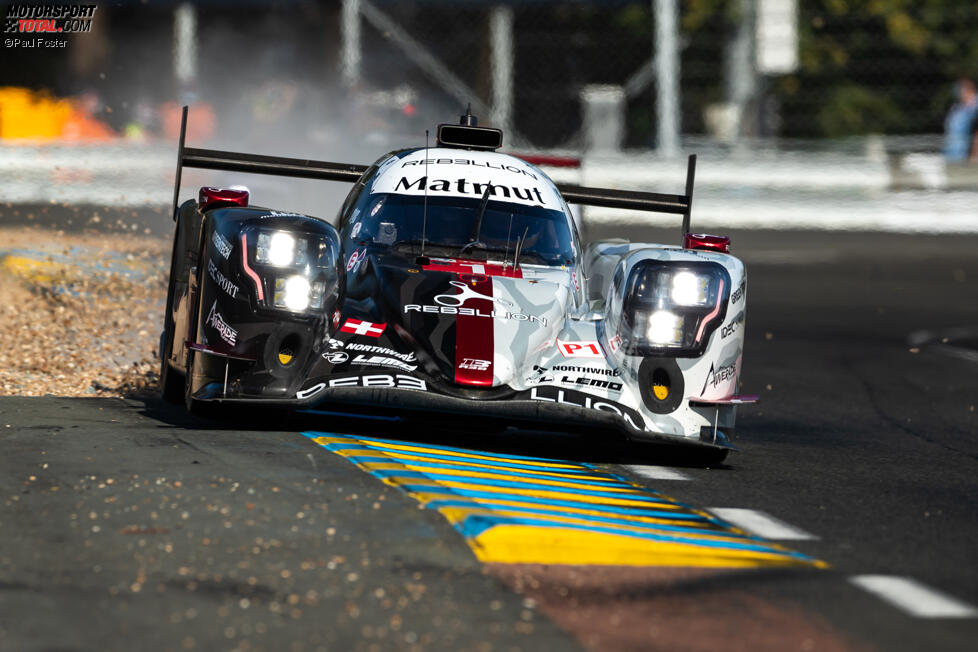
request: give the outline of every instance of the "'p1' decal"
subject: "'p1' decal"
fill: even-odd
[[[564,357],[571,358],[575,357],[594,358],[604,358],[598,341],[562,341],[558,339],[557,344],[558,348]]]

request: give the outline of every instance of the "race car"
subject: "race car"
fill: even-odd
[[[184,147],[185,111],[179,146],[174,201],[175,234],[160,351],[162,394],[194,411],[208,405],[246,403],[302,409],[466,415],[582,431],[615,428],[633,440],[686,445],[704,462],[721,462],[730,449],[737,405],[757,400],[738,393],[742,362],[746,290],[745,266],[728,252],[729,238],[689,233],[695,158],[690,156],[685,195],[600,189],[554,183],[531,159],[501,153],[502,131],[480,125],[467,111],[458,124],[439,125],[435,145],[402,149],[383,155],[370,166],[254,155]],[[323,218],[253,206],[247,189],[202,187],[197,198],[177,206],[183,167],[325,179],[353,184],[333,223]],[[568,203],[673,213],[683,217],[682,245],[628,243],[620,240],[582,243]]]

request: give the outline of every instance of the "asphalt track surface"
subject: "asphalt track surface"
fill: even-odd
[[[0,397],[0,650],[283,649],[516,649],[971,650],[978,635],[978,572],[978,366],[955,341],[940,342],[945,329],[978,327],[978,237],[762,232],[733,234],[735,251],[749,264],[744,390],[761,394],[760,405],[740,411],[736,442],[742,450],[717,469],[685,468],[651,448],[637,448],[595,433],[496,432],[471,423],[368,421],[317,414],[287,418],[239,412],[219,420],[199,419],[158,400]],[[525,564],[511,548],[481,549],[413,489],[385,471],[398,466],[342,454],[363,445],[459,459],[474,455],[493,465],[556,465],[586,469],[594,483],[623,478],[708,517],[712,508],[755,509],[791,527],[767,538],[815,563],[760,563],[730,570],[703,561],[688,566]],[[859,587],[852,578],[869,575],[906,578],[952,599],[952,616],[917,615]],[[675,239],[672,233],[619,229],[614,236]],[[933,334],[914,347],[907,339],[922,330]],[[911,603],[919,608],[936,604],[917,594]]]

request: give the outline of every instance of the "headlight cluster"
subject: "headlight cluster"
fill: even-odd
[[[729,275],[723,267],[714,263],[699,262],[683,263],[646,261],[635,266],[625,286],[621,325],[622,337],[630,354],[637,355],[667,354],[684,357],[694,357],[702,354],[705,349],[709,336],[723,321],[730,290]]]
[[[326,288],[328,272],[332,266],[329,243],[326,239],[308,234],[299,234],[281,230],[270,230],[260,229],[253,232],[248,239],[254,243],[254,258],[259,274],[272,289],[271,305],[276,308],[297,312],[316,311],[322,309]]]

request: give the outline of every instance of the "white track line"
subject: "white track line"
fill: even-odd
[[[859,575],[850,578],[850,582],[871,593],[912,616],[924,618],[978,618],[978,609],[934,590],[909,578],[896,576],[878,575]]]
[[[691,480],[691,477],[677,470],[667,467],[647,465],[622,465],[626,470],[644,479],[655,480],[669,480],[686,481]]]
[[[763,512],[749,509],[735,508],[709,507],[708,511],[742,529],[759,536],[774,540],[813,540],[819,538],[811,534],[777,519]]]

